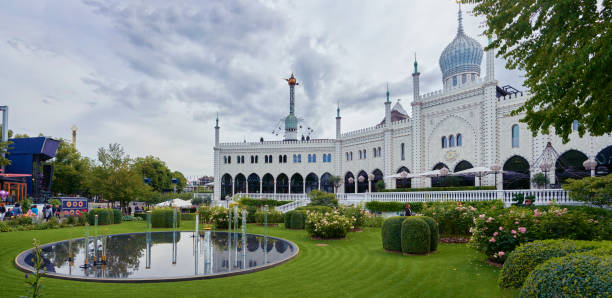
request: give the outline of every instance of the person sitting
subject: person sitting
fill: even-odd
[[[405,216],[412,216],[411,206],[410,204],[406,204],[405,207]]]
[[[18,216],[22,214],[22,210],[20,204],[18,203],[17,202],[12,210],[13,216],[17,217]]]

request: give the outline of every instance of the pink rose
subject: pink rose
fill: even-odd
[[[499,230],[499,231],[503,231],[503,229],[500,225]]]
[[[515,235],[512,237],[515,239],[518,237]]]
[[[481,214],[480,216],[479,214],[479,218],[484,219],[485,218],[485,214]]]
[[[514,234],[518,233],[514,230],[511,230],[512,235],[513,234]]]
[[[496,241],[494,237],[492,237],[489,241],[493,243],[497,242]]]
[[[497,254],[501,257],[502,255],[503,257],[505,253],[502,251],[501,251]]]
[[[497,258],[498,257],[496,252],[493,256],[495,258]]]
[[[524,227],[519,227],[518,229],[520,233],[524,234],[526,232],[526,228]]]
[[[547,205],[548,203],[548,205],[552,205],[552,201],[548,201]]]
[[[496,236],[498,236],[498,232],[494,232],[493,234],[494,238]]]
[[[519,221],[515,221],[515,225],[518,225],[519,223]]]
[[[487,220],[487,222],[490,222],[494,220],[492,217],[489,217]]]

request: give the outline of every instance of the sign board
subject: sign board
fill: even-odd
[[[65,217],[66,216],[74,215],[78,216],[83,212],[87,212],[88,210],[88,202],[87,198],[62,198],[61,201],[62,203],[61,210]]]

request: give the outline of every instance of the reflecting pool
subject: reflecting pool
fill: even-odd
[[[164,281],[209,278],[240,274],[261,270],[284,262],[294,257],[298,251],[297,246],[289,241],[278,238],[251,234],[247,234],[244,240],[241,233],[215,232],[209,231],[201,231],[197,237],[194,232],[160,232],[124,234],[90,237],[88,242],[83,238],[57,242],[42,246],[42,257],[44,261],[47,276],[59,278],[117,282]],[[31,249],[20,254],[16,260],[18,268],[25,271],[33,271],[34,255]]]

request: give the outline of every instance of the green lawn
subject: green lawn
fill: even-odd
[[[140,295],[147,298],[156,296],[179,297],[193,296],[234,297],[259,296],[280,297],[337,297],[341,296],[364,297],[517,297],[517,291],[501,290],[496,283],[499,270],[486,264],[483,255],[463,244],[441,244],[437,252],[428,256],[405,256],[383,252],[379,229],[367,229],[363,232],[349,233],[347,240],[321,241],[310,240],[304,231],[287,230],[280,227],[270,229],[270,234],[296,242],[300,249],[299,255],[288,263],[256,273],[216,279],[179,282],[136,284],[119,284],[67,281],[48,278],[43,279],[43,294],[48,297],[136,297]],[[31,247],[31,238],[36,238],[45,243],[81,236],[84,232],[82,227],[35,231],[0,233],[0,297],[17,297],[25,294],[24,273],[16,269],[13,263],[16,255],[22,251]],[[118,225],[108,226],[110,233],[144,231],[144,222],[129,222]],[[263,234],[263,227],[248,225],[248,232]],[[188,230],[193,226],[193,221],[183,221],[183,229]],[[328,247],[318,247],[316,243],[328,243]]]

